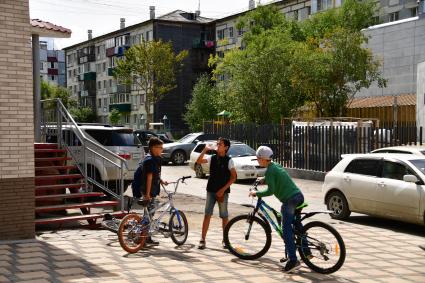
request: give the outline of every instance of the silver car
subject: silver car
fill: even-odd
[[[189,159],[190,154],[195,146],[199,141],[210,140],[217,140],[219,136],[215,134],[206,134],[202,132],[197,133],[191,133],[185,136],[176,142],[171,143],[167,143],[163,145],[164,149],[162,154],[162,158],[165,163],[171,162],[176,165],[181,165],[185,163],[185,161]]]

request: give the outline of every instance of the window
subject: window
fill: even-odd
[[[379,176],[380,160],[378,159],[354,159],[356,160],[352,160],[345,170],[346,173],[350,173],[366,175],[373,176]]]
[[[55,66],[54,67],[54,62],[50,62],[50,68],[54,68]]]
[[[102,83],[101,85],[101,81],[98,81],[98,89],[101,89]]]
[[[385,161],[383,165],[383,172],[382,177],[385,178],[400,180],[403,180],[403,176],[408,174],[412,175],[416,175],[404,165],[399,163],[387,161]]]
[[[333,7],[333,1],[331,0],[317,0],[317,11],[321,11],[329,9]]]
[[[106,70],[106,62],[103,62],[102,67],[102,71],[105,72]]]
[[[44,65],[42,61],[40,65],[40,70],[43,70],[43,67]]]
[[[229,37],[232,38],[234,37],[234,32],[233,27],[229,27]]]
[[[51,76],[51,80],[54,81],[55,80],[55,76]]]
[[[222,30],[217,30],[217,38],[220,40],[224,39],[224,29],[220,29]]]
[[[393,12],[395,13],[390,13],[389,16],[389,21],[391,22],[399,20],[399,12]]]
[[[98,99],[98,107],[100,110],[101,106],[101,99]]]
[[[239,37],[243,35],[244,32],[242,28],[241,28],[239,29],[238,30],[238,35]]]
[[[104,80],[103,83],[103,88],[106,88],[107,87],[107,83],[106,82],[108,81]]]
[[[145,37],[146,41],[149,41],[151,39],[150,34],[151,36],[151,31],[147,31],[146,34],[146,39]]]
[[[194,152],[201,153],[203,149],[204,149],[206,145],[204,144],[200,144],[195,148]]]

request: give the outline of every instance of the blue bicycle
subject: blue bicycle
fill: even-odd
[[[346,252],[344,241],[338,232],[331,225],[318,221],[313,221],[303,225],[303,229],[299,228],[302,221],[319,213],[332,213],[330,212],[315,212],[303,213],[302,209],[308,205],[304,203],[298,206],[296,210],[293,226],[294,232],[294,239],[299,254],[303,262],[311,269],[316,272],[324,274],[329,274],[334,272],[341,268],[345,260]],[[230,252],[239,258],[246,260],[252,260],[257,259],[264,255],[269,250],[272,240],[271,232],[272,232],[271,226],[275,230],[281,239],[283,239],[283,233],[281,223],[281,214],[267,204],[262,198],[258,198],[255,206],[247,205],[254,208],[251,213],[237,216],[230,220],[226,226],[224,232],[224,240]],[[257,180],[251,189],[257,191],[258,181]],[[288,259],[286,257],[281,260],[282,263]]]

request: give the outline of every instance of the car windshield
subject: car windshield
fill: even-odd
[[[96,140],[96,141],[105,146],[137,146],[141,144],[137,137],[135,137],[131,131],[127,130],[119,130],[115,131],[107,130],[86,130],[86,132]]]
[[[178,141],[180,143],[192,143],[198,135],[196,134],[189,134],[185,136]]]
[[[255,156],[255,150],[245,144],[234,144],[236,145],[231,145],[231,146],[227,154],[231,157],[236,157],[251,156]]]
[[[409,160],[410,164],[411,163],[424,174],[425,174],[425,159],[416,159],[414,160]]]

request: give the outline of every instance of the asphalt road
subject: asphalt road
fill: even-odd
[[[196,178],[193,170],[187,165],[180,166],[166,165],[162,167],[162,179],[168,181],[173,181],[183,176],[192,176],[191,179],[186,180],[186,184],[182,184],[178,189],[178,192],[195,196],[205,198],[206,192],[207,178],[202,179]],[[309,207],[305,209],[306,211],[319,210],[326,210],[326,206],[324,205],[321,190],[322,182],[299,179],[293,179],[302,191],[305,197],[305,201],[309,204]],[[231,192],[229,196],[229,202],[237,204],[249,204],[253,203],[253,199],[248,196],[249,190],[254,180],[241,180],[231,186]],[[271,196],[264,199],[267,203],[276,209],[280,210],[280,202],[275,197]],[[260,186],[259,189],[266,187],[264,186]]]

